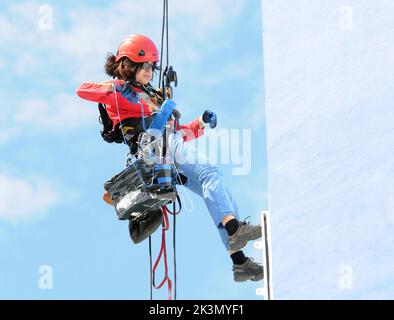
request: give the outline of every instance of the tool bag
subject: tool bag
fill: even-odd
[[[144,240],[156,230],[160,226],[162,217],[161,208],[165,205],[176,200],[176,192],[175,185],[176,181],[172,182],[172,173],[169,169],[168,165],[148,165],[141,159],[137,159],[135,162],[109,180],[104,185],[104,189],[109,192],[112,201],[119,220],[129,220],[129,227],[130,235],[134,243],[138,243]]]

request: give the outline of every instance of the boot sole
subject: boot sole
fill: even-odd
[[[262,273],[261,275],[252,276],[248,275],[244,275],[234,276],[234,281],[237,282],[246,282],[248,280],[255,281],[259,281],[263,280],[264,277]]]

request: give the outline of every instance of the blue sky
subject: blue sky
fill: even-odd
[[[147,299],[149,295],[148,243],[134,245],[129,238],[126,222],[117,221],[114,210],[101,200],[104,182],[123,168],[126,151],[125,146],[108,144],[100,139],[97,106],[75,96],[75,88],[84,81],[103,81],[107,79],[103,67],[106,53],[114,52],[122,39],[133,32],[147,34],[159,44],[161,27],[161,5],[160,1],[51,1],[47,2],[27,1],[0,3],[0,59],[2,114],[0,118],[0,188],[2,196],[0,209],[0,299]],[[244,175],[234,175],[234,170],[241,164],[232,162],[223,165],[225,180],[236,199],[243,218],[250,216],[253,222],[259,222],[260,211],[267,208],[267,169],[266,162],[261,8],[260,1],[221,1],[202,0],[190,2],[170,0],[170,61],[178,72],[179,84],[174,96],[184,122],[191,121],[209,107],[218,114],[218,134],[231,130],[251,130],[251,169]],[[182,189],[187,207],[193,212],[184,211],[177,221],[178,299],[262,299],[254,293],[262,283],[235,284],[232,279],[231,263],[202,200]],[[53,271],[53,290],[39,289],[39,266],[50,265]],[[42,5],[48,5],[53,15],[53,28],[42,28]],[[258,261],[262,260],[261,253],[249,245],[245,251]],[[153,237],[157,254],[160,245],[159,232]],[[163,289],[154,295],[159,299],[166,299],[167,291]],[[209,132],[201,139],[206,141],[216,132]],[[230,150],[222,149],[218,158]],[[242,156],[244,148],[242,143],[239,152]]]

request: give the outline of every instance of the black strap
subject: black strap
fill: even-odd
[[[121,134],[118,129],[113,127],[113,122],[110,118],[107,112],[105,104],[99,103],[98,106],[100,116],[99,118],[99,122],[103,125],[103,129],[99,132],[104,140],[109,143],[122,143],[123,141]]]
[[[174,273],[174,300],[178,299],[177,298],[177,278],[176,259],[176,215],[178,214],[174,214],[173,217],[173,255]],[[175,201],[173,203],[173,212],[175,213],[176,208]]]
[[[105,105],[101,103],[98,103],[98,107],[100,115],[101,122],[103,126],[103,133],[107,133],[111,131],[113,127],[113,121],[110,119],[105,107]]]

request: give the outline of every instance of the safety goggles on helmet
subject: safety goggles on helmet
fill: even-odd
[[[157,67],[157,63],[155,62],[151,63],[145,62],[143,64],[142,62],[141,68],[146,71],[150,69],[152,69],[152,71],[158,70],[159,68]]]

